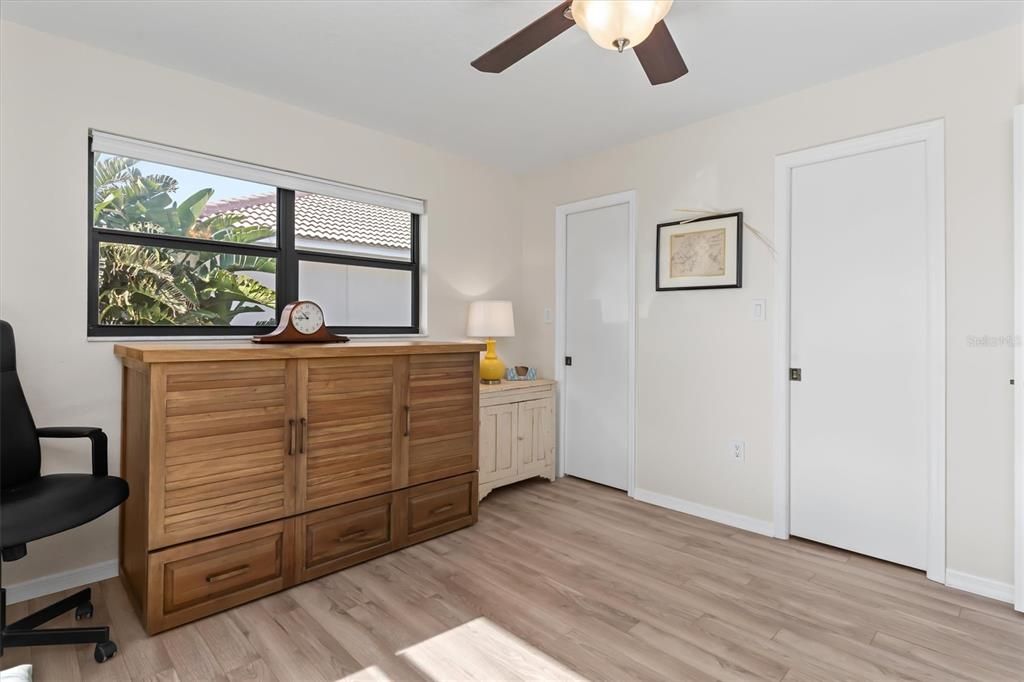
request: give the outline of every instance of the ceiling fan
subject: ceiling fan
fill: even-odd
[[[673,0],[565,0],[556,7],[523,29],[471,62],[472,66],[483,72],[500,73],[556,37],[574,25],[582,27],[598,45],[606,49],[622,52],[629,47],[634,51],[652,85],[670,82],[689,72],[664,21],[665,16],[673,4]]]

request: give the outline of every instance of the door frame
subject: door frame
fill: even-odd
[[[791,272],[790,265],[792,172],[796,168],[918,142],[925,143],[928,193],[927,245],[928,277],[928,444],[927,578],[942,583],[946,582],[946,472],[945,383],[946,379],[944,124],[940,119],[775,156],[775,227],[776,265],[775,279],[774,424],[774,535],[779,538],[788,538],[790,527],[790,306]]]
[[[1020,392],[1024,377],[1024,348],[1021,343],[1024,333],[1024,105],[1016,105],[1013,112],[1013,190],[1014,212],[1014,314],[1015,337],[1014,352],[1014,420],[1015,424],[1014,451],[1015,564],[1014,577],[1014,609],[1024,613],[1024,396]]]
[[[565,321],[566,305],[566,240],[567,218],[571,214],[624,204],[628,205],[628,246],[627,250],[628,304],[627,413],[628,473],[627,494],[633,498],[635,489],[636,449],[636,347],[637,343],[636,304],[636,190],[630,190],[557,206],[555,213],[555,264],[556,296],[554,322],[555,326],[555,345],[554,358],[555,378],[558,383],[557,400],[557,476],[564,476],[567,453],[565,445],[565,411],[564,396],[565,368],[564,363],[566,339]]]

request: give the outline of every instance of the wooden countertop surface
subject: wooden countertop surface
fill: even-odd
[[[509,381],[503,379],[500,384],[481,384],[480,389],[480,394],[492,393],[510,390],[536,388],[554,385],[556,381],[548,379],[525,380]]]
[[[120,358],[143,363],[194,362],[211,361],[286,359],[307,359],[312,358],[481,352],[487,348],[483,342],[412,341],[362,342],[319,344],[256,344],[249,341],[239,342],[198,342],[166,342],[120,343],[114,345],[114,354]]]

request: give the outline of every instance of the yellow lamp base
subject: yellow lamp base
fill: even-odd
[[[487,349],[485,355],[480,362],[480,377],[481,383],[488,384],[497,384],[501,382],[505,372],[505,365],[497,355],[495,349],[496,341],[492,338],[487,338],[486,343]]]

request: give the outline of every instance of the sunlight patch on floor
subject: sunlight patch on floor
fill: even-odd
[[[399,651],[398,656],[429,678],[435,680],[580,680],[584,679],[544,653],[482,616]]]
[[[372,665],[357,672],[339,679],[335,682],[386,682],[391,679],[376,665]]]

